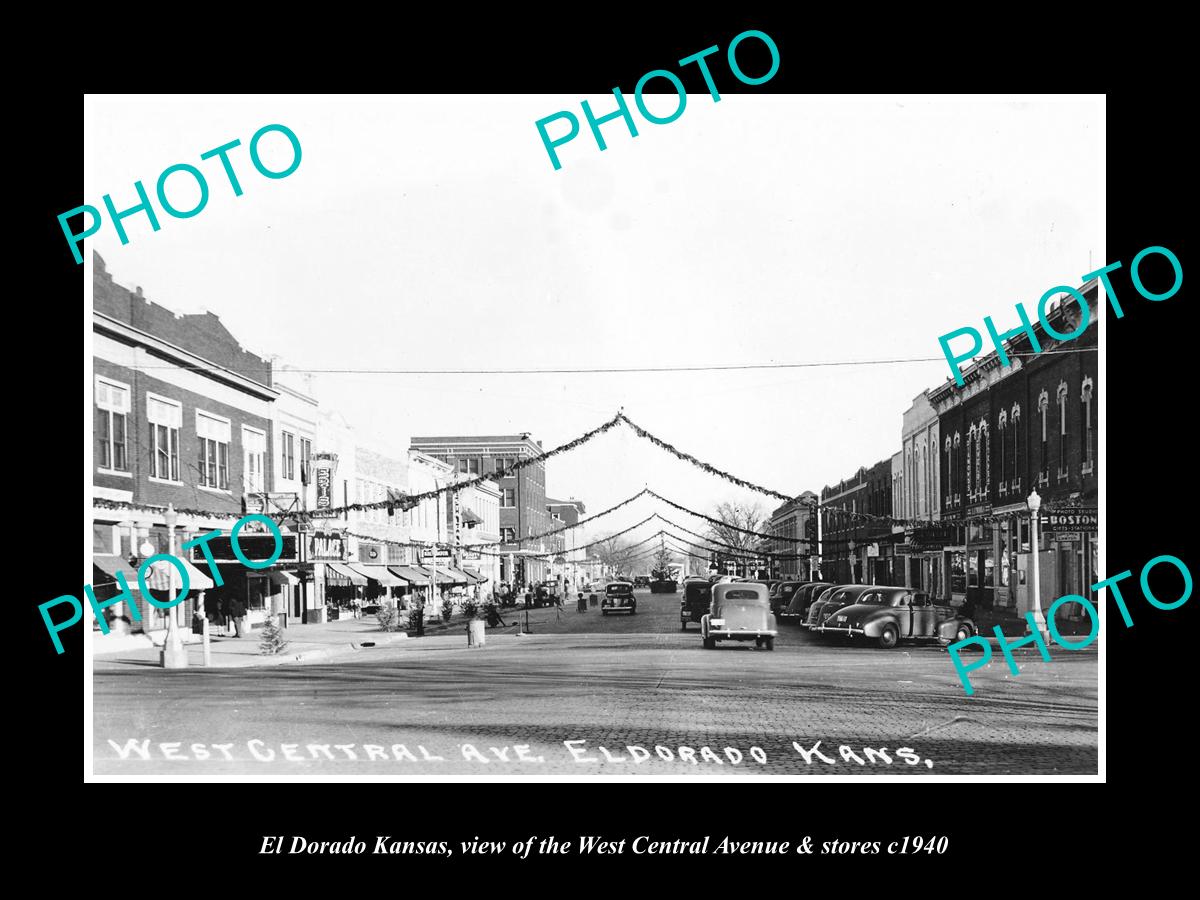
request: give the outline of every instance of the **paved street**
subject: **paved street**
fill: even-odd
[[[1021,677],[1012,677],[998,652],[989,667],[974,674],[975,696],[966,698],[947,653],[933,645],[902,646],[892,651],[832,644],[784,623],[773,653],[744,644],[704,651],[696,626],[680,632],[677,595],[638,592],[638,615],[624,616],[550,609],[530,611],[531,635],[518,635],[514,627],[489,630],[486,647],[469,651],[461,628],[314,663],[243,669],[165,671],[142,660],[103,659],[95,662],[95,772],[130,779],[161,773],[188,775],[473,775],[512,778],[552,775],[657,774],[727,776],[739,774],[1094,774],[1097,769],[1097,656],[1095,648],[1073,653],[1057,650],[1051,664],[1020,650]],[[522,620],[525,611],[504,610],[506,622]]]

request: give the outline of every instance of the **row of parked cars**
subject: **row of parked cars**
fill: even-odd
[[[934,640],[946,643],[964,640],[978,632],[974,621],[946,605],[936,604],[926,593],[903,587],[880,585],[836,584],[827,582],[753,581],[725,576],[713,579],[689,578],[684,582],[680,613],[682,629],[687,630],[690,623],[699,623],[707,648],[711,639],[755,639],[772,650],[777,618],[798,623],[816,634],[870,640],[885,648],[893,648],[902,640]],[[733,618],[743,620],[735,635],[728,628],[730,616],[717,607],[733,606],[736,599],[742,608]],[[752,597],[761,598],[766,618],[745,608]]]

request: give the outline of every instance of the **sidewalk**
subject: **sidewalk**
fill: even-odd
[[[317,624],[292,624],[282,632],[288,645],[282,653],[267,657],[259,652],[260,632],[254,631],[242,638],[210,637],[211,667],[218,668],[267,666],[324,659],[353,653],[364,647],[388,645],[408,639],[405,631],[383,632],[373,616],[359,620],[349,619]],[[164,632],[152,633],[153,647],[123,647],[113,650],[105,651],[105,636],[94,635],[94,660],[112,663],[158,664]],[[203,652],[201,642],[188,631],[185,636],[190,666],[203,667]]]

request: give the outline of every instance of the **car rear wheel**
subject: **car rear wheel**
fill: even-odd
[[[960,623],[956,633],[956,641],[963,641],[968,639],[973,636],[973,629],[968,623]]]
[[[704,638],[703,644],[705,649],[714,649],[716,645],[715,639],[711,638]]]
[[[885,625],[878,639],[879,647],[886,649],[890,649],[895,647],[898,643],[898,631],[895,625],[890,623]]]
[[[681,623],[681,630],[686,631],[687,631],[688,627],[688,623],[686,620],[682,620]]]
[[[773,651],[774,647],[774,641],[773,637],[769,637],[765,639],[764,644],[767,651]]]

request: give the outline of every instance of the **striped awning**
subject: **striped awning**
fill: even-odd
[[[367,578],[355,571],[345,564],[332,562],[325,563],[327,575],[332,573],[334,577],[332,580],[345,582],[359,586],[367,586]]]
[[[455,584],[454,580],[446,574],[446,568],[443,566],[438,566],[436,583],[440,585],[445,584]],[[428,584],[433,574],[431,570],[423,566],[411,566],[412,569],[421,574],[421,583]]]
[[[410,566],[400,566],[394,565],[388,567],[393,574],[407,582],[416,585],[427,584],[429,577],[428,573],[423,574],[415,568]]]
[[[182,583],[179,567],[167,560],[158,560],[151,566],[146,578],[146,586],[150,589],[173,593]],[[215,585],[210,578],[185,559],[176,557],[187,572],[189,591],[195,591],[212,589]]]
[[[375,580],[385,587],[401,587],[406,586],[407,582],[393,574],[386,565],[357,563],[349,567],[370,579]]]

